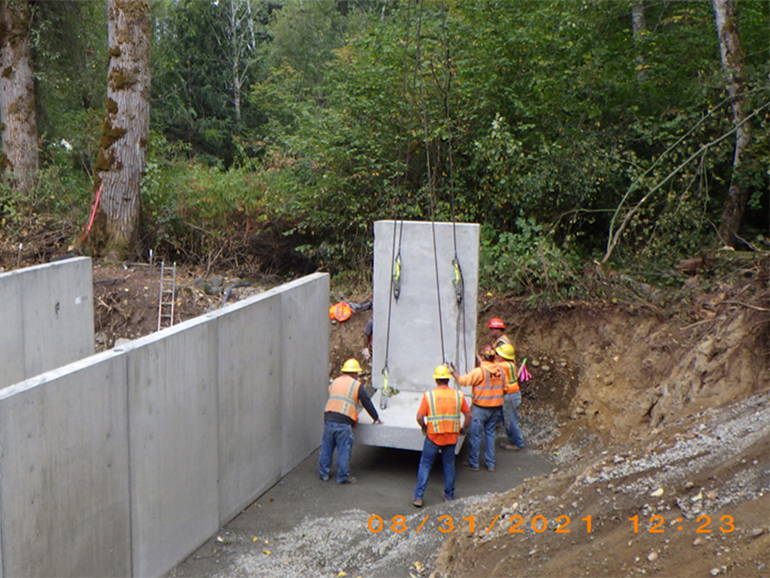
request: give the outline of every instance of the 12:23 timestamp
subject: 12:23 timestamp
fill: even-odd
[[[660,515],[652,515],[649,520],[650,525],[647,529],[648,533],[665,533],[664,527],[665,521],[664,517]],[[711,533],[710,525],[712,521],[710,516],[704,514],[699,516],[696,520],[698,526],[695,531],[697,533]],[[730,533],[735,529],[733,516],[728,515],[724,515],[719,518],[720,525],[717,528],[723,533]],[[633,532],[638,534],[640,521],[638,514],[628,519],[633,523]],[[675,528],[678,532],[684,529],[683,522],[683,518],[678,518],[669,523],[672,527],[676,524]]]

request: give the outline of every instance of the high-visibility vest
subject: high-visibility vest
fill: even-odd
[[[501,345],[505,344],[509,344],[512,345],[512,344],[509,339],[505,334],[504,334],[495,340],[493,344],[493,348],[496,349]]]
[[[508,394],[518,392],[520,389],[518,379],[518,374],[515,362],[506,360],[498,363],[503,375],[503,388],[504,394]]]
[[[334,380],[328,389],[330,395],[326,405],[325,412],[336,412],[345,415],[357,423],[358,419],[358,414],[357,410],[359,382],[351,377],[346,375],[342,375]]]
[[[498,407],[503,405],[503,375],[498,365],[497,368],[497,374],[494,374],[488,369],[482,366],[480,368],[483,372],[485,380],[483,385],[478,385],[473,387],[473,404],[484,407]]]
[[[455,433],[459,433],[460,429],[460,416],[462,405],[462,393],[456,390],[441,387],[426,393],[428,402],[429,412],[425,419],[427,426],[428,432],[432,434]]]

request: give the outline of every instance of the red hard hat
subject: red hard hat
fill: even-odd
[[[501,319],[496,317],[490,320],[488,326],[490,328],[494,328],[505,329],[505,325]]]

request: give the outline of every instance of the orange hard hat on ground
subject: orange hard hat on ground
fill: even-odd
[[[490,320],[488,326],[490,328],[494,328],[505,329],[505,325],[502,320],[502,319],[495,317]]]
[[[330,307],[329,312],[329,318],[338,322],[343,322],[350,318],[352,313],[352,309],[350,305],[346,302],[338,302]]]

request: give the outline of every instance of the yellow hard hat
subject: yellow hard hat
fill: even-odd
[[[433,376],[434,379],[451,379],[451,374],[448,368],[444,365],[440,365],[435,368]]]
[[[503,343],[496,348],[496,353],[501,357],[507,360],[511,360],[511,361],[515,359],[515,351],[514,346],[508,343]]]
[[[344,373],[358,373],[362,371],[362,369],[359,363],[356,359],[352,358],[346,361],[343,365],[341,371]]]

